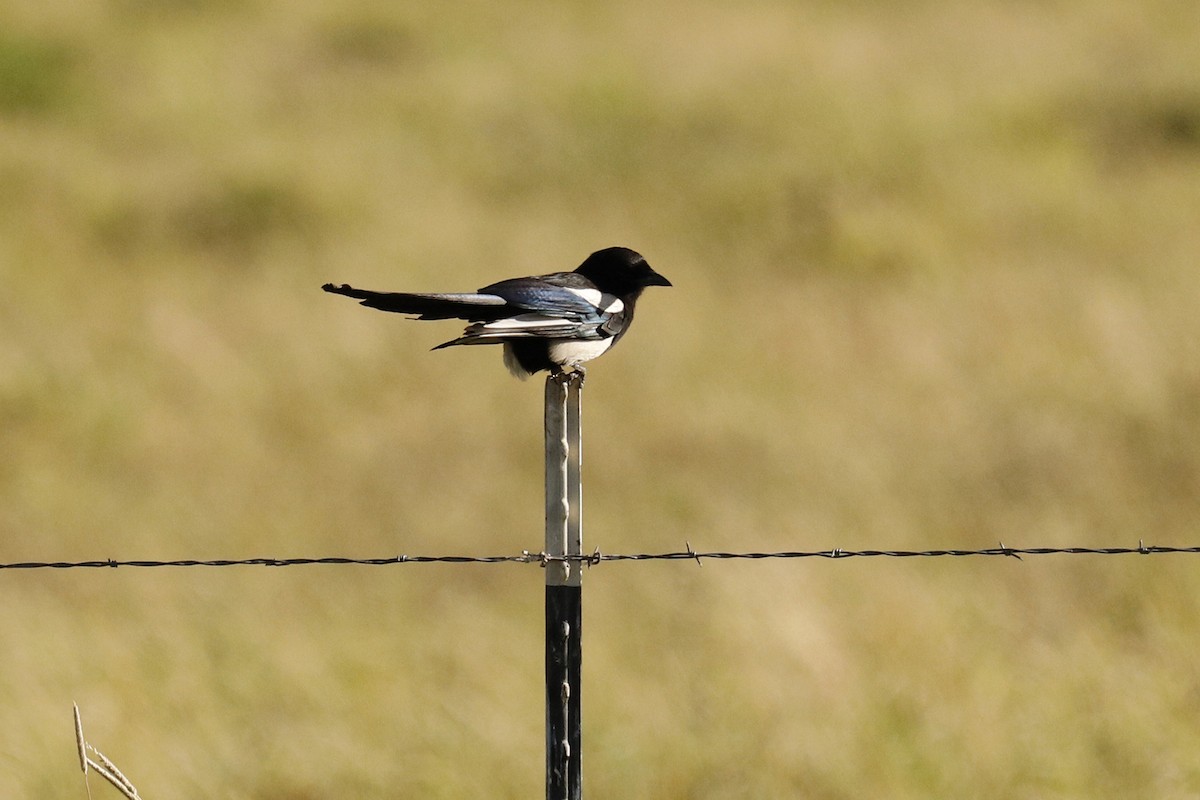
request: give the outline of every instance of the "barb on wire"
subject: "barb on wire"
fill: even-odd
[[[1024,556],[1066,555],[1117,555],[1200,554],[1200,546],[1170,546],[1146,545],[1140,539],[1136,547],[1037,547],[1015,548],[999,543],[998,547],[978,549],[884,550],[873,549],[853,550],[834,548],[828,550],[743,552],[721,551],[697,552],[688,541],[683,551],[652,553],[608,554],[596,549],[591,554],[555,555],[525,550],[516,555],[478,556],[450,555],[402,555],[371,558],[325,557],[220,559],[139,560],[35,561],[0,563],[0,570],[142,567],[219,567],[252,566],[281,567],[323,565],[387,566],[401,564],[494,564],[507,563],[547,565],[555,562],[572,561],[594,566],[604,562],[670,561],[693,560],[703,567],[703,559],[726,560],[889,558],[975,557],[999,556],[1020,559]]]

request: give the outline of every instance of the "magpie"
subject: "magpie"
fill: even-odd
[[[358,289],[348,285],[324,284],[322,290],[358,299],[363,306],[391,312],[416,315],[415,319],[434,320],[457,318],[470,322],[461,336],[436,346],[434,350],[457,345],[503,344],[503,361],[511,373],[522,380],[545,369],[555,376],[563,376],[569,371],[584,374],[582,363],[602,355],[624,335],[632,323],[636,301],[647,286],[672,286],[666,278],[653,270],[640,253],[624,247],[610,247],[593,253],[574,271],[503,280],[470,293],[389,293]]]

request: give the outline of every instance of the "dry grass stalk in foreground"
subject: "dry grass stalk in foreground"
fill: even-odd
[[[94,770],[109,782],[129,800],[142,800],[136,788],[110,760],[94,747],[85,741],[78,706],[73,703],[74,718],[76,739],[81,767],[85,777],[85,785],[90,799],[92,795],[87,778],[89,768]],[[99,761],[94,760],[87,754],[88,750],[92,752]]]

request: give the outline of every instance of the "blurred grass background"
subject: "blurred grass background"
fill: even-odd
[[[676,285],[646,293],[636,331],[593,369],[585,401],[587,542],[604,550],[852,548],[1196,544],[1200,497],[1200,24],[1192,2],[927,3],[457,4],[227,0],[44,1],[0,6],[0,560],[509,553],[541,547],[541,387],[509,380],[494,349],[426,352],[458,329],[367,312],[317,289],[327,279],[381,289],[468,290],[502,277],[570,268],[599,246],[631,245]],[[633,798],[1176,798],[1200,796],[1199,572],[1190,556],[1143,558],[607,565],[586,578],[585,783],[589,796]],[[77,700],[88,735],[151,797],[539,797],[543,787],[541,572],[523,566],[3,572],[0,787],[7,798],[81,798],[69,716]]]

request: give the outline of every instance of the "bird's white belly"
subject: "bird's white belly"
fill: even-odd
[[[572,340],[552,342],[549,347],[549,357],[551,361],[562,366],[571,367],[600,356],[611,346],[613,339],[609,338],[594,340]]]

